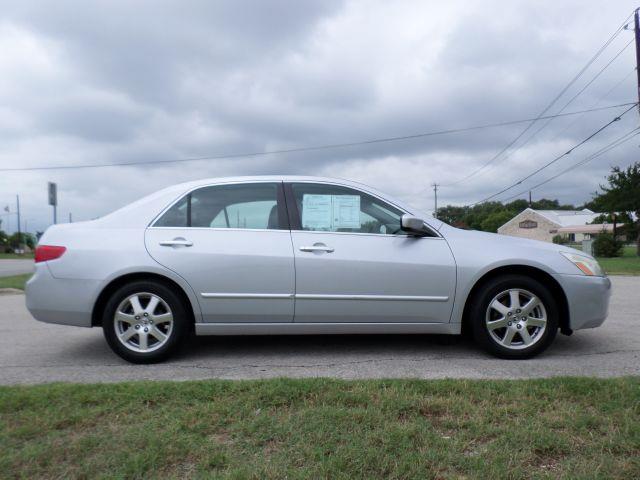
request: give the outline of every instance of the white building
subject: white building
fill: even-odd
[[[554,236],[559,235],[567,237],[570,242],[581,242],[585,237],[605,231],[612,231],[613,224],[602,224],[590,225],[599,214],[588,209],[578,210],[536,210],[528,208],[497,229],[498,234],[534,239],[551,242]]]

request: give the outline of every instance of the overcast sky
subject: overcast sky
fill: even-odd
[[[563,88],[632,11],[637,1],[399,1],[267,1],[29,2],[5,2],[0,17],[0,168],[166,160],[357,141],[535,117]],[[59,183],[59,220],[94,218],[170,184],[206,177],[281,173],[335,176],[365,182],[426,210],[433,209],[432,182],[446,184],[460,180],[497,154],[527,126],[521,125],[324,151],[146,166],[0,173],[0,212],[20,194],[23,216],[30,231],[42,230],[52,222],[46,194],[47,180]],[[475,177],[441,189],[439,204],[474,202],[501,189],[570,148],[624,109],[620,108],[554,120],[523,147],[498,160]],[[533,192],[534,198],[545,197],[578,204],[589,199],[612,165],[626,166],[639,158],[640,136],[626,144]],[[564,111],[572,111],[636,101],[633,43]],[[638,125],[638,111],[633,111],[603,133],[518,188],[496,198],[503,199],[558,172]],[[549,112],[555,113],[633,38],[632,31],[623,31]],[[15,218],[2,214],[3,228],[15,229]],[[538,129],[537,123],[521,140]]]

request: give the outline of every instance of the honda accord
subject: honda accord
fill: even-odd
[[[348,181],[314,177],[274,176],[203,180],[165,188],[97,220],[52,226],[43,234],[35,253],[36,272],[26,285],[26,306],[38,321],[85,327],[101,327],[112,350],[129,362],[146,363],[161,361],[174,353],[188,335],[357,334],[458,334],[467,330],[482,348],[501,358],[520,359],[534,356],[550,345],[559,330],[563,333],[600,326],[606,318],[611,284],[594,258],[572,248],[554,244],[454,228],[368,186]]]

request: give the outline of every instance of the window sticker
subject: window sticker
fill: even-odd
[[[302,227],[306,230],[335,231],[339,229],[357,229],[361,228],[360,214],[360,195],[333,195],[303,194],[302,217]]]
[[[330,231],[332,224],[332,195],[305,194],[303,195],[302,218],[302,227],[306,230],[321,230]]]
[[[339,229],[343,228],[358,229],[361,227],[360,218],[360,195],[332,195],[333,207],[333,229]]]

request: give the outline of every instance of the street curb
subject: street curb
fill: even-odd
[[[23,295],[24,291],[19,289],[11,288],[0,288],[0,296],[5,295]]]

